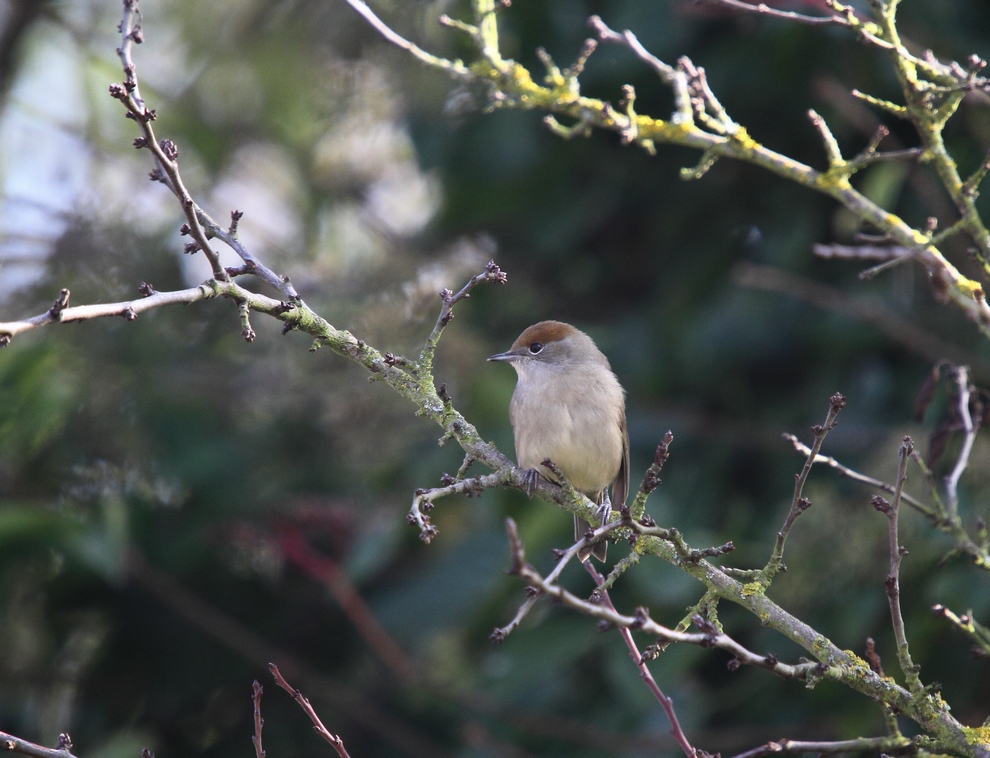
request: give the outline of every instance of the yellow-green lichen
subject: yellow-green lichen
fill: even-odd
[[[990,746],[990,718],[987,723],[980,727],[963,727],[962,730],[969,744],[976,745]]]
[[[742,594],[745,597],[751,597],[755,595],[762,594],[764,590],[763,585],[759,582],[754,581],[743,585]]]

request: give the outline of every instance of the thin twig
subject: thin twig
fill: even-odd
[[[452,61],[438,57],[422,49],[397,33],[389,27],[361,0],[346,0],[350,6],[362,16],[377,31],[389,42],[407,51],[419,60],[429,65],[443,70],[459,78],[469,80],[473,78],[470,70],[458,61]]]
[[[906,472],[907,464],[913,450],[913,443],[910,437],[905,436],[899,449],[899,463],[895,491],[890,502],[879,496],[874,496],[871,502],[876,509],[887,516],[890,560],[890,569],[885,581],[886,594],[888,598],[899,664],[910,690],[916,694],[924,690],[917,669],[911,658],[900,605],[899,571],[903,556],[907,554],[907,550],[899,544],[898,525],[898,517],[903,485],[907,478]]]
[[[275,679],[277,684],[289,693],[297,702],[311,720],[317,733],[333,746],[340,758],[350,758],[339,735],[332,734],[324,725],[315,712],[309,700],[301,692],[290,685],[281,674],[275,664],[269,664],[269,668]]]
[[[652,675],[633,638],[632,633],[629,627],[621,627],[619,630],[631,657],[639,672],[640,677],[661,705],[669,721],[671,728],[671,734],[688,758],[695,758],[699,751],[691,745],[678,720],[673,704],[673,700],[662,691]],[[607,592],[603,587],[604,580],[595,567],[591,566],[591,561],[585,561],[581,563],[592,577],[599,589],[602,604],[615,612],[615,608]]]
[[[768,584],[783,565],[783,554],[785,542],[791,528],[798,517],[811,506],[811,502],[803,496],[803,487],[812,468],[826,436],[835,427],[838,414],[846,404],[845,397],[836,392],[830,399],[829,410],[824,424],[811,427],[815,437],[801,472],[796,477],[791,506],[782,528],[778,533],[774,549],[770,559],[764,570],[765,580]]]
[[[637,608],[635,616],[626,616],[600,602],[593,602],[581,599],[555,583],[551,583],[532,566],[525,562],[525,553],[515,522],[510,518],[505,521],[509,537],[512,561],[509,573],[517,575],[563,605],[590,617],[606,622],[609,627],[634,629],[664,641],[692,644],[707,648],[716,647],[731,653],[740,664],[754,665],[772,672],[784,679],[795,679],[806,680],[827,676],[830,668],[827,664],[815,663],[803,663],[794,665],[782,663],[774,656],[761,656],[748,650],[726,634],[718,632],[713,626],[700,633],[679,632],[661,625],[650,618],[645,608]]]
[[[822,116],[812,109],[808,111],[807,115],[812,124],[819,133],[826,151],[830,167],[839,167],[845,164],[837,141],[827,124]]]
[[[862,474],[844,465],[833,457],[818,454],[813,461],[817,464],[824,464],[836,470],[843,476],[853,480],[876,488],[891,494],[895,493],[895,487],[889,483]],[[907,493],[901,493],[901,500],[929,518],[934,517],[936,513],[923,503]],[[781,436],[793,445],[795,450],[805,456],[810,455],[811,449],[802,443],[794,434],[785,433]]]
[[[12,337],[33,329],[55,323],[69,323],[99,318],[121,316],[131,322],[141,313],[161,306],[175,304],[189,304],[216,297],[216,292],[205,284],[185,290],[166,292],[154,292],[149,296],[129,301],[66,307],[53,314],[53,309],[34,317],[10,322],[0,322],[0,347],[8,343]]]
[[[256,758],[265,758],[266,753],[262,745],[262,731],[264,722],[261,713],[261,697],[263,692],[263,688],[257,680],[254,680],[252,687],[252,694],[254,725],[254,734],[252,737],[252,742],[255,750]]]
[[[226,281],[230,278],[220,263],[218,254],[210,246],[205,232],[197,217],[193,198],[182,182],[177,163],[178,149],[171,140],[158,141],[151,123],[157,118],[155,111],[148,108],[139,93],[139,87],[132,53],[134,44],[141,43],[144,39],[138,0],[123,0],[124,11],[119,30],[122,36],[122,42],[117,52],[123,66],[125,81],[123,85],[113,84],[110,88],[111,95],[122,102],[131,118],[137,122],[145,136],[135,141],[135,147],[148,149],[155,156],[159,169],[151,175],[157,179],[163,171],[168,180],[168,185],[176,195],[186,217],[189,230],[197,248],[205,254],[217,281]]]
[[[60,733],[56,748],[48,748],[4,732],[0,730],[0,750],[16,753],[34,758],[76,758],[71,752],[72,742],[68,733]]]
[[[932,611],[937,615],[948,620],[959,629],[970,637],[974,643],[974,652],[983,657],[990,657],[990,629],[976,622],[971,611],[960,616],[939,604],[932,606]]]
[[[839,15],[819,16],[810,16],[790,11],[785,11],[770,7],[764,3],[750,3],[743,0],[706,0],[711,3],[739,10],[814,26],[833,25],[848,27],[850,25],[846,19]]]
[[[493,643],[499,644],[516,629],[541,596],[540,592],[534,587],[528,587],[527,592],[527,599],[522,603],[515,616],[506,626],[497,628],[488,636]],[[559,553],[557,564],[553,571],[547,576],[546,581],[550,583],[556,582],[563,570],[573,558],[579,555],[588,543],[587,538],[582,538],[574,543],[571,547]]]
[[[232,222],[229,229],[225,229],[215,222],[197,203],[194,209],[198,220],[203,227],[208,238],[215,238],[219,239],[229,246],[245,263],[245,269],[243,273],[250,274],[282,292],[289,302],[300,304],[304,303],[288,277],[277,274],[249,251],[239,240],[236,233],[237,223],[243,215],[238,211],[231,212]]]
[[[588,25],[596,32],[600,41],[624,45],[630,49],[659,75],[662,81],[674,90],[675,112],[671,120],[676,124],[688,124],[692,122],[692,108],[687,78],[684,71],[671,66],[650,53],[630,30],[624,30],[621,34],[609,28],[598,15],[589,17]]]
[[[658,445],[656,449],[653,463],[648,467],[638,492],[633,502],[630,506],[630,517],[636,521],[644,516],[647,498],[661,483],[660,475],[664,465],[669,457],[669,448],[675,438],[669,429]]]
[[[917,753],[917,746],[910,738],[902,736],[887,736],[889,737],[861,738],[829,742],[801,741],[786,739],[773,741],[736,755],[732,758],[759,758],[759,756],[781,753],[817,753],[822,754],[870,752],[878,751],[882,754],[898,755]]]
[[[957,365],[954,371],[957,388],[957,410],[958,418],[964,432],[963,442],[955,466],[945,481],[947,500],[947,507],[950,514],[955,515],[958,511],[958,486],[960,478],[967,467],[974,442],[979,429],[979,423],[973,419],[970,409],[970,402],[972,390],[969,379],[969,367],[964,365]]]
[[[439,293],[442,301],[442,306],[436,322],[432,331],[425,343],[418,362],[418,369],[428,373],[432,371],[432,362],[438,342],[445,326],[454,318],[453,307],[460,300],[470,297],[470,293],[478,284],[488,281],[500,284],[506,284],[508,275],[491,259],[486,265],[483,272],[474,276],[456,293],[446,288]]]
[[[434,501],[440,498],[460,494],[476,496],[486,489],[498,487],[509,482],[512,476],[512,471],[508,469],[501,469],[493,473],[455,481],[437,488],[416,490],[407,520],[409,524],[417,527],[420,532],[420,539],[428,544],[437,536],[438,530],[427,513],[433,508]]]
[[[830,244],[813,244],[812,249],[813,254],[824,259],[851,260],[867,260],[888,261],[901,258],[913,254],[916,248],[893,245],[878,245],[874,244],[854,245]]]

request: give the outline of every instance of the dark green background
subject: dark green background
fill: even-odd
[[[264,683],[265,745],[271,758],[329,752],[263,665],[276,659],[354,755],[674,755],[664,714],[637,677],[618,636],[544,601],[500,648],[486,636],[511,618],[525,596],[521,582],[509,576],[504,517],[517,519],[531,560],[544,570],[569,539],[570,517],[515,490],[444,500],[435,509],[439,538],[427,547],[404,521],[413,491],[458,468],[462,455],[406,403],[327,350],[309,354],[309,340],[256,317],[257,342],[244,344],[233,304],[214,302],[31,332],[0,352],[0,728],[43,743],[68,729],[82,757],[136,756],[145,744],[161,755],[252,756],[251,681]],[[507,347],[524,327],[545,317],[570,321],[594,336],[627,390],[634,484],[668,428],[675,444],[648,512],[699,547],[735,541],[724,565],[762,566],[786,512],[800,459],[779,436],[789,430],[807,441],[836,390],[849,401],[824,451],[873,476],[892,479],[901,437],[910,433],[922,448],[945,403],[941,395],[922,424],[913,421],[912,400],[933,362],[920,351],[844,314],[818,309],[795,297],[741,288],[731,273],[742,261],[774,266],[878,304],[966,353],[984,387],[990,379],[987,343],[956,309],[935,304],[922,271],[903,266],[864,284],[855,277],[864,265],[817,260],[814,242],[848,242],[855,226],[832,202],[750,166],[720,160],[700,182],[678,179],[699,155],[660,144],[654,158],[606,133],[564,142],[542,126],[540,113],[480,112],[481,92],[451,96],[456,84],[385,45],[341,0],[218,3],[145,1],[147,46],[137,49],[138,73],[166,23],[196,66],[173,73],[190,86],[145,90],[159,129],[198,163],[194,190],[202,200],[243,146],[275,142],[299,179],[293,201],[303,223],[302,245],[256,251],[277,268],[291,271],[311,307],[381,349],[413,354],[433,324],[440,285],[456,289],[479,267],[457,263],[450,250],[467,240],[495,258],[510,277],[505,287],[482,286],[460,305],[437,354],[436,372],[460,410],[509,455],[513,449],[506,411],[515,376],[483,358]],[[847,96],[852,87],[898,101],[896,82],[885,58],[842,32],[732,14],[688,2],[520,0],[501,15],[504,52],[539,73],[539,45],[565,66],[577,55],[593,12],[615,28],[630,28],[662,60],[690,55],[734,118],[772,149],[822,168],[825,153],[805,113],[822,112],[848,155],[866,145],[878,116]],[[367,181],[312,172],[317,143],[361,93],[351,86],[360,59],[377,68],[400,103],[392,119],[411,134],[419,166],[440,180],[444,204],[423,234],[378,240],[386,256],[328,273],[313,253],[322,211],[364,197]],[[886,520],[869,506],[870,491],[816,470],[805,491],[815,504],[797,523],[771,597],[841,646],[860,653],[874,636],[888,672],[898,678],[883,579],[887,571]],[[674,646],[651,666],[696,746],[728,754],[777,738],[830,739],[881,734],[877,705],[833,683],[810,690],[754,669],[728,672],[726,653]],[[904,613],[924,681],[939,681],[957,719],[975,727],[990,715],[990,670],[961,636],[928,610],[936,602],[990,621],[988,577],[960,559],[936,566],[951,545],[912,512],[902,518]],[[41,313],[65,285],[76,304],[131,298],[142,280],[161,290],[183,287],[178,207],[166,233],[152,233],[139,212],[118,219],[79,210],[52,248],[44,281],[2,300],[3,320]],[[5,80],[15,88],[32,47],[54,28],[74,30],[95,95],[77,137],[99,155],[127,154],[136,129],[128,121],[114,140],[94,127],[107,84],[121,77],[112,55],[118,6],[108,2],[26,3],[25,27],[10,36]],[[990,54],[990,8],[981,0],[903,2],[902,35],[947,59]],[[426,683],[405,681],[369,646],[328,586],[284,552],[296,531],[340,566]],[[867,193],[914,225],[955,220],[929,169],[877,166],[856,180]],[[622,579],[612,595],[621,611],[645,604],[658,622],[677,624],[702,587],[668,565],[648,559]],[[636,85],[638,111],[664,117],[672,107],[668,90],[625,49],[601,48],[581,78],[585,93],[618,101],[622,83]],[[469,45],[433,24],[439,10],[467,18],[466,4],[413,2],[375,5],[387,22],[434,52],[471,59]],[[988,100],[973,96],[945,132],[964,173],[978,164],[990,139]],[[201,77],[250,71],[261,106],[205,116],[194,86]],[[726,630],[747,647],[794,663],[802,651],[727,603],[721,608]],[[968,525],[986,511],[987,443],[980,439],[963,483],[961,510]],[[435,263],[438,286],[419,297],[402,288]],[[563,582],[581,595],[590,592],[588,576],[574,567]],[[946,247],[954,262],[972,273],[963,240]],[[902,146],[917,144],[906,125],[884,119]],[[143,555],[144,569],[127,571],[130,547]],[[925,493],[916,470],[908,488]]]

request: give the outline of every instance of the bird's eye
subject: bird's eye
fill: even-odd
[[[538,342],[534,342],[529,346],[529,350],[531,354],[538,354],[543,350],[544,346],[543,344]]]

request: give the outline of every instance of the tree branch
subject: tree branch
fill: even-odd
[[[816,753],[823,754],[846,753],[855,753],[869,751],[878,751],[882,754],[897,755],[914,754],[918,752],[917,745],[909,738],[902,736],[890,736],[888,737],[863,738],[835,741],[800,741],[785,739],[769,742],[756,748],[738,754],[732,758],[757,758],[764,755],[784,753]]]
[[[317,733],[333,746],[340,758],[350,758],[341,737],[333,734],[325,727],[313,708],[308,698],[303,695],[299,690],[292,687],[281,674],[275,664],[269,664],[269,668],[278,685],[292,696],[311,720]]]
[[[775,546],[770,559],[762,571],[760,579],[767,588],[777,573],[783,568],[783,554],[785,542],[791,528],[798,517],[811,506],[811,502],[803,496],[803,488],[817,457],[826,436],[836,425],[838,415],[847,402],[840,393],[835,393],[830,399],[830,405],[824,425],[813,425],[814,440],[802,470],[796,477],[791,506],[782,528],[777,534]]]
[[[49,748],[27,741],[0,730],[0,749],[34,758],[77,758],[71,753],[72,743],[69,734],[65,733],[60,734],[55,748]]]
[[[692,746],[681,726],[673,705],[673,700],[662,691],[646,664],[646,659],[640,652],[633,638],[630,627],[620,627],[619,631],[642,680],[660,704],[668,719],[671,729],[671,734],[687,758],[694,758],[700,754],[707,757],[709,755]],[[582,563],[597,585],[602,604],[614,612],[616,610],[604,586],[604,580],[589,560]],[[699,620],[699,628],[705,623]]]
[[[625,142],[635,142],[651,152],[658,141],[700,149],[703,157],[697,167],[683,171],[684,178],[699,178],[718,157],[729,157],[755,164],[795,183],[832,197],[864,222],[882,231],[897,245],[910,248],[921,247],[925,255],[917,257],[928,270],[937,299],[955,303],[990,339],[990,310],[981,284],[963,275],[934,245],[930,234],[912,227],[853,188],[848,180],[853,173],[877,158],[865,154],[848,161],[835,159],[825,173],[760,145],[726,113],[707,85],[703,71],[683,56],[673,68],[645,50],[631,31],[614,32],[597,16],[589,20],[601,41],[626,46],[651,67],[674,92],[675,109],[669,121],[631,112],[621,114],[608,102],[580,96],[576,79],[550,78],[550,86],[538,86],[529,71],[518,62],[502,59],[492,44],[498,44],[490,0],[475,0],[476,14],[486,20],[490,34],[482,34],[481,23],[471,35],[482,57],[469,69],[476,80],[487,83],[492,106],[540,110],[574,119],[583,131],[595,127],[619,133]],[[924,148],[897,157],[926,157],[934,153],[937,171],[956,201],[967,231],[977,241],[981,257],[990,247],[990,237],[976,213],[973,197],[962,195],[963,184],[941,141],[941,128],[958,106],[961,96],[946,95],[947,101],[937,107],[932,103],[931,83],[947,87],[962,80],[975,87],[977,81],[960,66],[943,64],[932,58],[913,57],[900,42],[893,24],[893,3],[887,4],[890,16],[877,22],[861,19],[851,7],[829,0],[835,20],[827,23],[845,26],[871,44],[888,51],[900,76],[908,105],[903,111],[919,128]],[[407,49],[411,46],[376,17],[370,22],[391,41]],[[902,73],[910,67],[924,75],[909,81]],[[360,0],[347,0],[367,18]],[[975,186],[980,178],[975,175],[967,186]],[[744,9],[762,12],[760,6],[749,6]],[[563,126],[558,131],[572,133]]]
[[[918,674],[918,669],[912,661],[900,606],[899,570],[903,556],[907,554],[907,549],[899,545],[898,526],[898,517],[903,484],[906,480],[906,470],[908,461],[913,450],[913,443],[909,437],[904,437],[899,453],[899,462],[898,473],[892,500],[889,502],[879,496],[873,496],[872,503],[875,508],[887,516],[888,522],[890,569],[885,582],[900,667],[912,692],[916,694],[923,692],[924,688]]]
[[[135,320],[140,313],[165,305],[180,304],[188,304],[214,298],[220,293],[208,283],[190,289],[168,292],[156,292],[149,290],[152,294],[139,299],[114,303],[55,308],[37,316],[12,322],[0,322],[0,347],[8,344],[14,336],[49,324],[77,322],[99,318],[120,316],[130,321]],[[68,302],[69,290],[63,290],[65,302]]]

